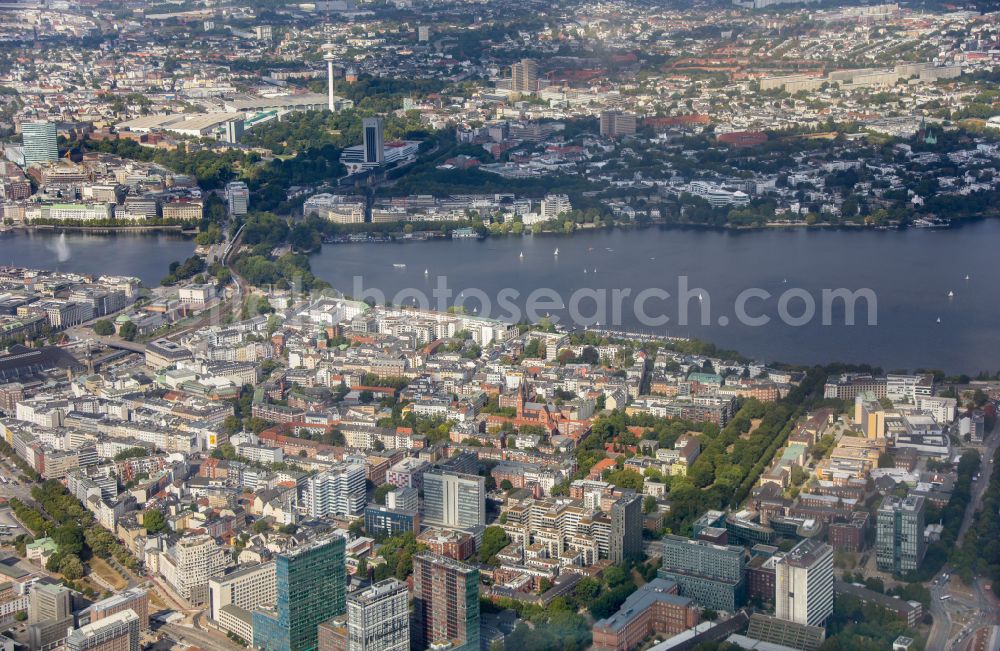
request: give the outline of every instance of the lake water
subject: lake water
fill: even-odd
[[[115,274],[139,277],[147,286],[156,286],[167,273],[171,261],[182,261],[193,254],[194,245],[191,239],[178,235],[159,233],[92,234],[77,232],[61,234],[44,231],[27,232],[15,231],[0,234],[0,264],[42,269],[51,269],[92,274]]]
[[[739,232],[693,229],[612,230],[566,236],[536,236],[410,243],[328,245],[311,260],[314,273],[345,292],[357,294],[356,277],[364,288],[378,288],[390,298],[406,288],[427,296],[434,308],[439,304],[431,293],[443,277],[455,296],[470,297],[469,290],[481,290],[491,302],[490,315],[506,317],[508,312],[498,306],[501,289],[520,293],[514,303],[523,311],[527,295],[537,288],[552,288],[566,304],[578,289],[606,289],[603,316],[595,310],[596,300],[581,298],[579,312],[604,326],[611,320],[622,330],[702,338],[762,360],[798,363],[867,362],[887,369],[939,368],[956,373],[1000,370],[1000,290],[996,251],[1000,238],[1000,219],[944,230],[865,231],[782,229]],[[856,326],[845,325],[844,301],[829,301],[830,326],[822,323],[824,288],[873,291],[877,325],[867,325],[868,303],[856,301]],[[651,287],[668,291],[672,298],[660,300],[657,294],[643,304],[645,315],[670,317],[666,325],[651,325],[626,298],[620,319],[614,319],[611,290],[630,289],[632,297]],[[770,322],[763,326],[740,323],[736,307],[739,294],[753,288],[769,293],[770,298],[753,297],[742,304],[750,317],[768,316]],[[786,312],[795,318],[804,314],[807,293],[815,306],[816,316],[803,325],[782,323],[779,300],[791,289]],[[679,325],[681,277],[687,277],[688,325]],[[483,309],[472,299],[464,305],[469,312]],[[557,317],[568,311],[542,308]],[[702,322],[702,307],[709,307],[707,322]]]
[[[601,327],[615,320],[620,330],[702,338],[762,360],[798,363],[869,362],[887,369],[939,368],[952,372],[1000,371],[1000,276],[996,269],[1000,219],[939,231],[913,229],[895,232],[787,229],[744,232],[686,229],[609,230],[565,236],[537,236],[389,244],[328,245],[311,260],[314,273],[345,292],[354,293],[355,276],[365,288],[378,288],[391,299],[399,290],[412,289],[438,305],[431,291],[443,280],[453,292],[452,302],[478,288],[491,301],[491,315],[505,317],[510,313],[497,299],[501,289],[519,293],[511,303],[524,313],[526,298],[534,289],[549,288],[566,302],[579,290],[606,289]],[[0,263],[83,272],[135,275],[151,286],[164,276],[170,261],[186,259],[193,252],[192,240],[169,234],[14,233],[0,233]],[[822,290],[870,288],[875,295],[877,325],[866,325],[868,310],[864,301],[857,302],[856,326],[844,326],[843,302],[834,302],[830,315],[833,325],[822,325]],[[801,291],[812,297],[818,314],[804,325],[794,326],[781,322],[778,299],[790,290]],[[747,300],[745,311],[751,316],[767,316],[771,322],[762,326],[741,324],[736,311],[737,296],[751,287],[768,292],[772,298]],[[654,296],[643,305],[646,315],[670,317],[666,325],[651,325],[639,317],[632,299],[641,291],[657,287],[672,294],[666,301]],[[680,326],[679,279],[687,277],[689,324]],[[614,319],[611,290],[631,290],[622,302],[621,319]],[[597,317],[594,300],[579,294],[581,316]],[[793,298],[787,308],[793,317],[802,314],[802,298]],[[538,313],[565,318],[567,311],[539,305]],[[708,307],[708,323],[701,323],[701,308]],[[478,301],[470,300],[465,307],[481,311]]]

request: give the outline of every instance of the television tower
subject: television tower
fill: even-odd
[[[328,43],[321,46],[324,53],[323,58],[327,64],[328,88],[328,107],[331,112],[335,111],[334,100],[334,87],[333,85],[335,56],[333,52],[335,45]]]

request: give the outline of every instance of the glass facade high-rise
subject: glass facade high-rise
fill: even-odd
[[[458,528],[485,524],[485,480],[482,476],[438,471],[429,471],[424,474],[424,515],[423,520],[426,524]]]
[[[638,560],[642,555],[642,530],[643,526],[642,503],[642,495],[631,495],[620,498],[612,504],[610,515],[611,523],[611,529],[609,543],[609,559],[615,563],[620,563],[629,558]]]
[[[425,651],[433,645],[450,644],[449,651],[479,651],[480,644],[479,570],[456,560],[428,552],[421,552],[413,557],[413,579],[414,601],[413,625],[411,629],[411,648],[417,651]]]
[[[899,573],[916,570],[922,560],[925,551],[924,530],[925,505],[923,496],[908,496],[904,498],[889,496],[882,501],[877,514],[876,535],[876,558],[878,570]]]
[[[276,556],[275,563],[276,587],[276,602],[273,609],[260,608],[253,613],[253,647],[267,651],[312,651],[318,647],[317,628],[320,623],[346,611],[345,539],[338,535],[331,537],[310,542],[299,548]]]
[[[381,165],[384,161],[384,123],[382,118],[376,117],[363,119],[363,135],[364,163],[370,165]]]
[[[663,560],[658,575],[678,584],[681,595],[689,597],[705,608],[733,612],[741,606],[745,598],[745,553],[742,547],[727,545],[717,545],[706,541],[689,539],[669,534],[663,538]]]
[[[25,164],[54,162],[58,161],[58,147],[56,125],[45,121],[23,122],[21,126],[23,149]]]

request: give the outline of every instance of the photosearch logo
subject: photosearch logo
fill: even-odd
[[[353,276],[351,297],[377,305],[394,305],[428,311],[453,311],[513,323],[523,322],[536,323],[545,318],[553,323],[571,327],[621,327],[627,324],[638,324],[645,329],[695,325],[727,327],[735,323],[747,327],[763,327],[775,322],[796,328],[818,322],[824,326],[878,325],[878,305],[876,293],[870,288],[833,288],[816,291],[791,286],[776,295],[764,288],[754,287],[742,290],[724,310],[713,310],[718,306],[707,289],[692,286],[687,275],[678,276],[675,287],[617,288],[580,288],[566,294],[549,287],[539,287],[526,292],[510,286],[491,293],[479,288],[463,288],[457,296],[445,275],[438,275],[429,296],[425,289],[413,287],[401,289],[390,296],[379,289],[365,286],[363,276]]]

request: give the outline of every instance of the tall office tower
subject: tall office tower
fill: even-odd
[[[478,651],[480,644],[479,570],[449,558],[428,552],[421,552],[413,557],[414,612],[411,633],[412,648],[416,651],[425,651],[433,645],[452,644],[448,651]]]
[[[245,122],[241,119],[234,120],[230,120],[224,123],[223,141],[232,144],[237,144],[242,137],[245,129]]]
[[[21,123],[24,161],[26,166],[37,163],[57,162],[59,157],[56,124],[44,121],[34,121]]]
[[[430,525],[460,528],[476,525],[485,524],[485,479],[480,476],[431,470],[425,473],[423,478],[424,486],[424,513],[423,522]]]
[[[743,603],[745,596],[745,553],[743,547],[718,545],[702,540],[693,540],[670,534],[663,537],[663,562],[657,576],[673,581],[679,585],[681,595],[689,597],[705,608],[735,612]]]
[[[61,585],[38,583],[31,587],[29,598],[28,621],[29,646],[33,651],[49,647],[65,638],[68,629],[73,628],[73,612],[71,590]]]
[[[879,570],[888,572],[903,573],[917,569],[925,553],[924,530],[925,507],[924,496],[910,496],[902,499],[894,496],[887,496],[879,507],[876,523],[876,561]]]
[[[538,87],[538,66],[536,61],[531,59],[523,59],[519,62],[511,66],[512,75],[511,90],[523,93],[533,93],[537,91]]]
[[[384,122],[382,118],[378,117],[363,119],[363,135],[364,163],[370,165],[382,165],[384,162]]]
[[[643,524],[642,505],[643,497],[639,495],[623,496],[612,504],[610,515],[611,519],[611,530],[609,544],[609,559],[614,563],[620,563],[627,559],[640,559],[642,555],[642,532]]]
[[[135,587],[120,592],[103,600],[94,603],[89,609],[91,616],[91,622],[96,622],[127,610],[133,610],[138,617],[140,630],[149,628],[149,598],[147,589]]]
[[[431,27],[426,25],[418,26],[418,42],[428,42],[430,37],[431,31]]]
[[[69,633],[66,639],[65,646],[68,651],[139,651],[140,645],[140,628],[139,617],[130,608],[100,620],[84,626]]]
[[[614,138],[625,135],[634,135],[636,132],[636,119],[635,114],[618,111],[602,111],[600,115],[600,133],[602,137],[610,138]]]
[[[334,78],[334,63],[336,56],[333,52],[335,46],[329,43],[322,46],[324,53],[323,58],[327,64],[328,100],[328,108],[331,112],[335,111]]]
[[[230,215],[244,215],[248,213],[249,199],[249,190],[245,182],[235,181],[227,184],[225,192],[227,198]]]
[[[275,559],[276,593],[274,609],[258,609],[253,614],[253,646],[264,651],[311,651],[317,647],[317,629],[320,623],[345,612],[346,586],[345,539],[338,535],[315,540],[288,552],[277,555]]]
[[[833,560],[833,547],[816,539],[805,539],[775,563],[775,614],[777,618],[811,626],[822,626],[833,611],[834,589]]]
[[[408,651],[410,647],[410,629],[407,585],[393,578],[389,578],[351,595],[347,602],[347,646],[345,651]]]
[[[366,482],[364,465],[357,463],[340,463],[307,479],[303,491],[303,505],[310,517],[321,517],[329,515],[354,516],[363,514],[366,501]]]

